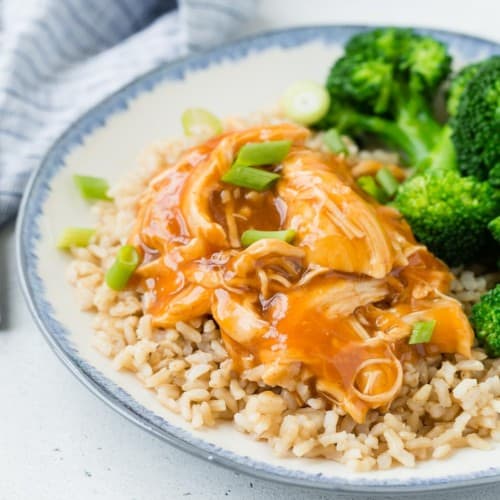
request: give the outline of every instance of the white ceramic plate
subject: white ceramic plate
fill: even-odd
[[[426,462],[413,469],[398,468],[368,473],[353,473],[343,466],[326,460],[276,458],[267,445],[253,441],[227,424],[209,430],[195,431],[178,416],[169,412],[130,374],[116,372],[109,361],[90,347],[91,317],[79,311],[71,289],[64,276],[69,257],[55,249],[56,237],[65,226],[93,225],[88,204],[76,196],[71,178],[74,173],[104,176],[112,182],[136,167],[136,157],[149,143],[181,134],[180,115],[185,108],[199,106],[213,110],[219,115],[242,115],[274,105],[289,82],[306,78],[322,82],[334,58],[340,54],[343,42],[362,27],[325,26],[293,29],[261,35],[221,47],[154,70],[114,94],[83,116],[54,145],[32,178],[23,200],[18,226],[18,263],[25,295],[36,322],[59,357],[83,383],[117,411],[148,431],[187,451],[241,471],[284,482],[341,491],[360,492],[396,492],[446,488],[498,481],[500,477],[500,446],[491,451],[461,450],[448,460]],[[428,30],[431,34],[447,43],[456,60],[467,62],[500,52],[500,47],[494,43],[462,35]]]

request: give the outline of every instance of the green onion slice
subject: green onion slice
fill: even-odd
[[[256,168],[244,166],[242,166],[235,164],[221,178],[224,182],[257,191],[264,191],[270,189],[279,177],[279,174]]]
[[[323,141],[329,150],[335,153],[340,154],[340,153],[347,154],[348,150],[340,134],[337,129],[331,128],[325,133],[323,137]]]
[[[430,320],[426,321],[420,321],[416,322],[413,326],[411,335],[409,340],[409,344],[414,344],[427,343],[431,340],[436,323],[436,320]]]
[[[327,90],[322,85],[312,81],[301,81],[293,84],[285,91],[283,99],[283,106],[286,116],[294,121],[304,125],[310,125],[320,120],[328,111],[330,104],[330,96]]]
[[[76,185],[80,191],[82,196],[86,199],[105,200],[112,200],[107,194],[109,188],[109,184],[105,179],[98,177],[78,175],[74,175],[73,177]]]
[[[379,170],[375,176],[375,178],[378,183],[387,195],[387,196],[392,197],[396,194],[399,186],[399,183],[392,173],[387,167],[383,167],[383,168]]]
[[[68,227],[61,234],[57,243],[57,247],[63,249],[68,249],[74,246],[80,247],[84,247],[88,246],[92,237],[95,233],[94,229],[78,227]]]
[[[205,109],[199,108],[189,108],[184,111],[181,118],[183,129],[186,136],[190,136],[203,135],[208,136],[220,134],[223,129],[221,121],[212,113]]]
[[[135,247],[130,245],[126,245],[121,247],[118,251],[115,261],[106,273],[105,280],[108,286],[112,289],[118,291],[124,289],[139,263],[140,257]]]
[[[252,229],[244,231],[241,237],[241,242],[244,247],[248,246],[260,240],[265,239],[276,239],[284,241],[288,243],[292,243],[296,235],[296,231],[293,229],[282,230],[276,231],[261,231]]]
[[[279,164],[285,157],[288,153],[291,147],[291,140],[278,140],[259,143],[247,143],[239,150],[236,162],[237,164],[249,166],[270,165]]]
[[[370,176],[362,176],[357,179],[357,182],[361,189],[374,198],[380,203],[386,202],[387,200],[385,193],[376,183],[374,178]]]

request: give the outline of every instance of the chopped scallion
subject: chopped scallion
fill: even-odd
[[[103,200],[112,200],[107,194],[109,188],[109,184],[105,179],[98,177],[78,175],[74,175],[74,181],[76,185],[80,191],[82,196],[86,199]]]
[[[118,291],[124,289],[133,273],[139,264],[139,255],[135,247],[130,245],[126,245],[121,247],[118,251],[115,261],[106,273],[105,280],[108,286],[112,289]]]
[[[260,169],[235,164],[221,178],[224,182],[257,191],[264,191],[270,189],[274,183],[280,177],[279,174]]]
[[[328,111],[330,104],[330,95],[323,85],[312,81],[300,81],[291,85],[285,92],[283,98],[283,105],[286,116],[299,123],[305,125],[310,125],[320,120]]]
[[[340,154],[340,153],[347,154],[348,152],[347,148],[340,134],[337,129],[331,128],[325,133],[323,137],[323,141],[329,150],[335,153]]]
[[[420,321],[416,322],[413,326],[411,335],[409,340],[409,344],[414,344],[427,343],[431,340],[436,323],[436,320],[430,320],[426,321]]]
[[[239,150],[236,162],[241,165],[251,166],[268,165],[272,165],[279,164],[285,157],[288,153],[291,147],[291,140],[280,140],[278,141],[271,141],[259,143],[247,143]]]
[[[223,128],[219,119],[213,114],[207,110],[200,108],[190,108],[185,110],[181,118],[183,129],[186,136],[207,135],[216,135],[221,133]]]
[[[392,173],[387,167],[384,167],[379,170],[375,176],[375,178],[378,183],[384,191],[388,197],[393,197],[396,193],[399,187],[399,183]]]
[[[62,233],[57,243],[57,247],[63,249],[68,249],[74,246],[81,247],[85,247],[89,245],[91,239],[95,232],[95,229],[76,227],[67,227]]]
[[[385,193],[376,183],[374,178],[370,176],[362,176],[357,179],[357,182],[361,189],[374,198],[380,203],[386,202],[387,200]]]
[[[276,239],[284,241],[288,243],[292,243],[296,235],[296,231],[293,229],[282,230],[276,231],[261,231],[252,229],[244,231],[241,237],[241,242],[244,247],[248,246],[260,240],[265,239]]]

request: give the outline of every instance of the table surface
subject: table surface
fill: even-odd
[[[20,291],[15,270],[14,229],[12,224],[0,231],[0,302],[2,309],[2,322],[0,326],[0,397],[2,411],[0,433],[0,500],[33,499],[37,500],[88,499],[152,500],[185,498],[206,500],[223,498],[246,499],[324,499],[335,497],[321,492],[283,486],[229,471],[186,454],[149,435],[114,412],[83,387],[56,358],[38,331],[28,312]],[[330,0],[261,0],[258,16],[247,29],[247,33],[294,25],[337,23],[392,24],[437,27],[479,35],[500,41],[498,22],[500,18],[500,3],[495,0],[475,0],[472,5],[464,0],[421,0],[414,2],[399,0],[350,0],[346,2]],[[497,500],[500,495],[494,486],[444,494],[432,494],[433,500],[457,499]]]

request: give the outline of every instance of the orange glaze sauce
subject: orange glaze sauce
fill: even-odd
[[[213,220],[222,226],[227,234],[228,230],[228,222],[227,211],[230,210],[236,224],[237,231],[239,235],[248,229],[257,228],[261,230],[274,230],[282,228],[283,223],[286,215],[286,206],[283,201],[271,190],[263,193],[222,184],[210,194],[210,209]]]
[[[366,371],[359,368],[368,359],[389,359],[391,355],[391,346],[384,341],[369,343],[364,338],[360,338],[359,333],[353,325],[350,317],[338,316],[333,318],[321,312],[301,309],[300,296],[296,295],[295,299],[289,302],[287,312],[277,325],[278,331],[283,333],[287,359],[300,361],[315,375],[316,385],[336,401],[343,401],[345,407],[357,421],[362,421],[368,409],[373,406],[356,398],[355,389],[373,396],[385,392],[390,389],[397,377],[397,368],[388,364],[370,365],[374,380],[371,384]],[[377,402],[373,407],[381,406]]]
[[[469,355],[472,342],[471,328],[458,302],[445,295],[449,290],[451,274],[445,265],[416,243],[409,227],[395,210],[379,205],[358,189],[346,164],[341,158],[307,149],[302,144],[308,133],[303,128],[283,124],[224,134],[184,153],[178,162],[152,181],[142,201],[130,242],[140,250],[143,260],[133,284],[144,292],[146,312],[152,315],[154,326],[163,327],[210,313],[218,323],[224,343],[238,372],[261,363],[269,368],[263,378],[268,385],[278,385],[287,379],[289,367],[298,363],[306,369],[316,390],[342,406],[356,421],[361,422],[370,408],[387,408],[402,384],[402,363],[411,362],[428,353],[453,352]],[[243,143],[290,138],[295,145],[278,170],[283,175],[272,190],[260,193],[226,184],[220,180]],[[295,245],[272,240],[261,241],[243,250],[240,243],[241,234],[247,229],[276,230],[290,227],[297,229]],[[426,346],[407,346],[413,322],[436,319],[436,326],[431,343]]]

